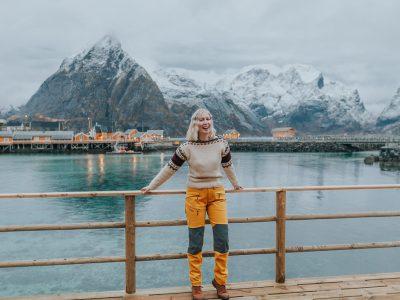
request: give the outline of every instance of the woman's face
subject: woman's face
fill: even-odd
[[[206,113],[202,113],[197,116],[197,124],[199,132],[200,133],[204,134],[208,134],[211,133],[212,123],[212,119],[210,115]]]

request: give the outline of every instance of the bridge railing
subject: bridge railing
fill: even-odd
[[[0,268],[28,267],[117,262],[125,262],[125,292],[130,295],[136,291],[136,262],[176,259],[183,259],[187,257],[187,253],[176,253],[141,255],[136,255],[136,228],[145,227],[174,226],[182,226],[187,225],[186,220],[158,220],[136,221],[135,206],[136,198],[144,195],[139,191],[101,191],[97,192],[27,193],[0,194],[0,199],[45,198],[88,198],[120,196],[125,198],[125,220],[121,222],[99,222],[55,224],[17,225],[0,226],[0,233],[6,233],[26,231],[73,230],[114,228],[125,228],[125,256],[85,257],[15,261],[0,261]],[[400,247],[400,241],[323,245],[310,245],[286,246],[286,225],[287,221],[357,218],[400,217],[400,211],[387,211],[335,214],[296,214],[288,215],[286,212],[287,192],[320,191],[355,190],[381,190],[400,189],[400,184],[390,184],[388,185],[355,185],[333,186],[307,186],[246,188],[240,191],[227,190],[227,193],[247,193],[251,192],[264,193],[275,192],[275,200],[276,214],[269,216],[259,216],[236,218],[229,218],[228,223],[235,223],[275,222],[276,243],[274,248],[236,249],[229,252],[230,256],[262,254],[275,254],[275,279],[277,283],[285,283],[286,271],[286,253],[363,249]],[[158,196],[163,195],[184,195],[186,190],[162,190],[150,192],[148,195]],[[213,251],[204,251],[202,256],[207,257],[213,256]],[[209,225],[209,219],[205,222]]]

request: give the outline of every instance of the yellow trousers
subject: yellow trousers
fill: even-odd
[[[227,266],[229,246],[228,227],[225,190],[222,185],[217,187],[200,189],[188,187],[186,192],[185,209],[189,232],[189,244],[188,251],[189,275],[192,286],[200,286],[202,283],[202,274],[201,270],[202,262],[202,249],[204,237],[205,217],[207,212],[213,231],[214,253],[215,264],[214,267],[214,277],[217,283],[225,285],[227,281],[228,274],[228,270]]]

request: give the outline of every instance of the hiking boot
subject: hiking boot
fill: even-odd
[[[206,299],[203,294],[202,291],[202,287],[200,286],[192,286],[192,299],[195,300],[206,300]]]
[[[229,295],[226,289],[226,287],[225,285],[221,285],[216,282],[214,278],[212,281],[212,285],[216,288],[217,292],[217,294],[218,298],[223,300],[227,300],[229,299]]]

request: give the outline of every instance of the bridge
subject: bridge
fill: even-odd
[[[305,252],[372,249],[400,247],[400,240],[383,242],[319,245],[304,245],[286,246],[286,222],[338,219],[400,217],[400,211],[375,211],[355,213],[315,214],[304,214],[298,215],[286,213],[287,193],[313,191],[368,190],[400,190],[400,184],[391,184],[387,185],[308,186],[266,187],[246,188],[240,191],[227,190],[227,193],[275,193],[275,216],[247,216],[229,219],[229,223],[241,223],[274,222],[276,242],[273,248],[239,249],[230,250],[230,256],[245,255],[275,255],[275,280],[232,283],[227,286],[232,297],[247,299],[341,299],[383,299],[400,299],[400,273],[364,274],[317,278],[286,278],[286,255],[292,253],[301,253]],[[10,234],[16,232],[60,230],[74,230],[120,228],[125,229],[125,256],[63,258],[15,261],[0,261],[0,268],[13,268],[102,263],[125,262],[125,290],[93,293],[77,293],[73,294],[9,297],[3,299],[142,299],[190,299],[189,287],[164,288],[156,287],[144,290],[137,289],[136,284],[137,264],[158,260],[186,259],[186,253],[177,253],[136,255],[136,232],[139,227],[186,226],[186,220],[156,220],[136,221],[136,198],[142,195],[140,191],[108,191],[33,193],[0,194],[0,208],[2,199],[20,199],[67,198],[73,201],[77,198],[86,198],[91,199],[114,196],[124,198],[125,206],[125,220],[121,222],[98,222],[63,224],[14,225],[0,226],[0,234]],[[186,190],[161,190],[148,193],[155,196],[170,195],[184,196]],[[216,298],[215,290],[207,285],[205,289],[207,298]],[[213,257],[213,251],[203,251],[204,257]]]

